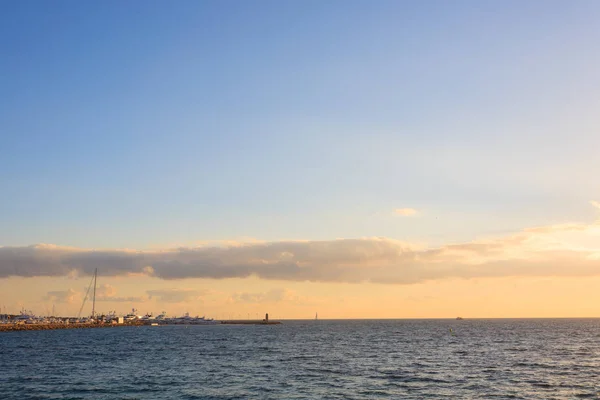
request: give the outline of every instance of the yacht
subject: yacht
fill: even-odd
[[[134,307],[131,312],[132,313],[130,313],[123,317],[125,321],[133,321],[138,320],[142,318],[143,317],[137,314],[137,311]]]
[[[155,318],[152,313],[147,313],[147,314],[140,318],[140,320],[145,321],[154,321],[155,319]]]
[[[207,320],[204,316],[200,317],[196,316],[197,317],[191,317],[188,312],[184,316],[176,318],[169,320],[169,322],[174,324],[193,325],[212,325],[218,323],[211,318]]]
[[[29,324],[37,322],[39,318],[33,314],[33,312],[22,309],[19,315],[14,318],[15,323],[16,322],[20,322]]]

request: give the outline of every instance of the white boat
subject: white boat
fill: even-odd
[[[40,319],[40,317],[34,315],[32,311],[27,311],[23,309],[24,310],[21,310],[19,315],[14,318],[14,322],[21,323],[32,324],[37,323]]]
[[[147,313],[147,314],[140,318],[143,321],[154,321],[155,319],[155,318],[152,313]]]
[[[212,318],[208,319],[203,316],[201,317],[195,316],[197,317],[191,317],[188,312],[184,316],[176,318],[169,319],[167,322],[171,324],[192,325],[213,325],[218,323],[215,321]]]
[[[162,313],[158,315],[155,319],[157,321],[165,321],[167,319],[166,316],[166,312],[163,311]]]
[[[137,310],[134,308],[133,308],[131,313],[130,313],[123,317],[125,321],[133,321],[138,320],[142,318],[143,317],[137,314]]]

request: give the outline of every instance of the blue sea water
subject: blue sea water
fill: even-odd
[[[286,321],[282,325],[264,326],[173,326],[10,332],[0,333],[0,399],[12,399],[369,399],[380,398],[403,399],[442,398],[555,399],[600,398],[600,319],[532,319],[528,320],[418,320]]]

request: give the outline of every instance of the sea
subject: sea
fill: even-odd
[[[0,399],[359,399],[600,399],[600,319],[486,319],[439,320],[347,320],[285,321],[280,325],[155,326],[39,331],[0,332]]]

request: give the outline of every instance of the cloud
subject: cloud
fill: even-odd
[[[515,276],[587,276],[600,275],[600,223],[590,224],[565,224],[526,229],[515,234],[496,238],[430,248],[386,238],[343,239],[326,241],[303,241],[255,242],[244,245],[166,249],[161,251],[106,250],[100,251],[45,245],[0,248],[0,277],[17,276],[64,276],[74,273],[89,275],[98,267],[99,275],[112,276],[146,275],[165,280],[193,278],[225,279],[254,276],[267,280],[328,282],[407,284],[440,279]],[[148,290],[149,298],[156,297],[165,302],[184,302],[196,299],[203,294],[192,289],[182,290]],[[102,287],[105,301],[116,301],[116,295],[110,287]],[[258,295],[238,294],[237,301],[255,301],[262,299]],[[133,301],[133,297],[123,301]]]
[[[191,289],[162,289],[160,290],[148,290],[147,293],[150,299],[157,298],[157,301],[164,303],[182,303],[200,300],[205,293],[205,292],[197,290]]]
[[[394,214],[397,216],[414,216],[418,214],[418,211],[412,208],[402,208],[400,209],[396,209],[394,210]]]
[[[143,297],[136,296],[124,297],[117,296],[117,289],[109,284],[101,284],[96,290],[96,301],[105,302],[133,303],[138,303],[147,301],[147,299]]]
[[[65,291],[51,291],[47,292],[47,294],[43,299],[46,300],[57,303],[72,303],[81,301],[82,297],[81,298],[82,294],[72,289],[69,289]]]
[[[116,296],[117,292],[116,288],[109,284],[101,284],[96,290],[96,298],[101,297],[108,298]]]
[[[310,296],[306,296],[300,295],[294,290],[286,288],[278,288],[263,292],[238,292],[234,293],[227,299],[228,303],[264,304],[267,303],[280,303],[284,302],[288,304],[300,304],[304,306],[313,305],[317,305],[331,302],[330,298],[312,295]]]
[[[96,297],[96,301],[99,302],[107,302],[128,303],[142,303],[147,301],[148,299],[144,297],[135,296],[127,297],[120,297],[114,296],[116,297],[106,297],[100,298]]]
[[[232,294],[229,300],[230,302],[241,303],[257,303],[278,302],[283,301],[289,293],[286,289],[274,289],[267,292],[250,293],[246,292],[240,292]]]
[[[600,209],[600,202],[596,201],[592,201],[594,200],[590,201],[590,204],[595,207],[599,209]]]

